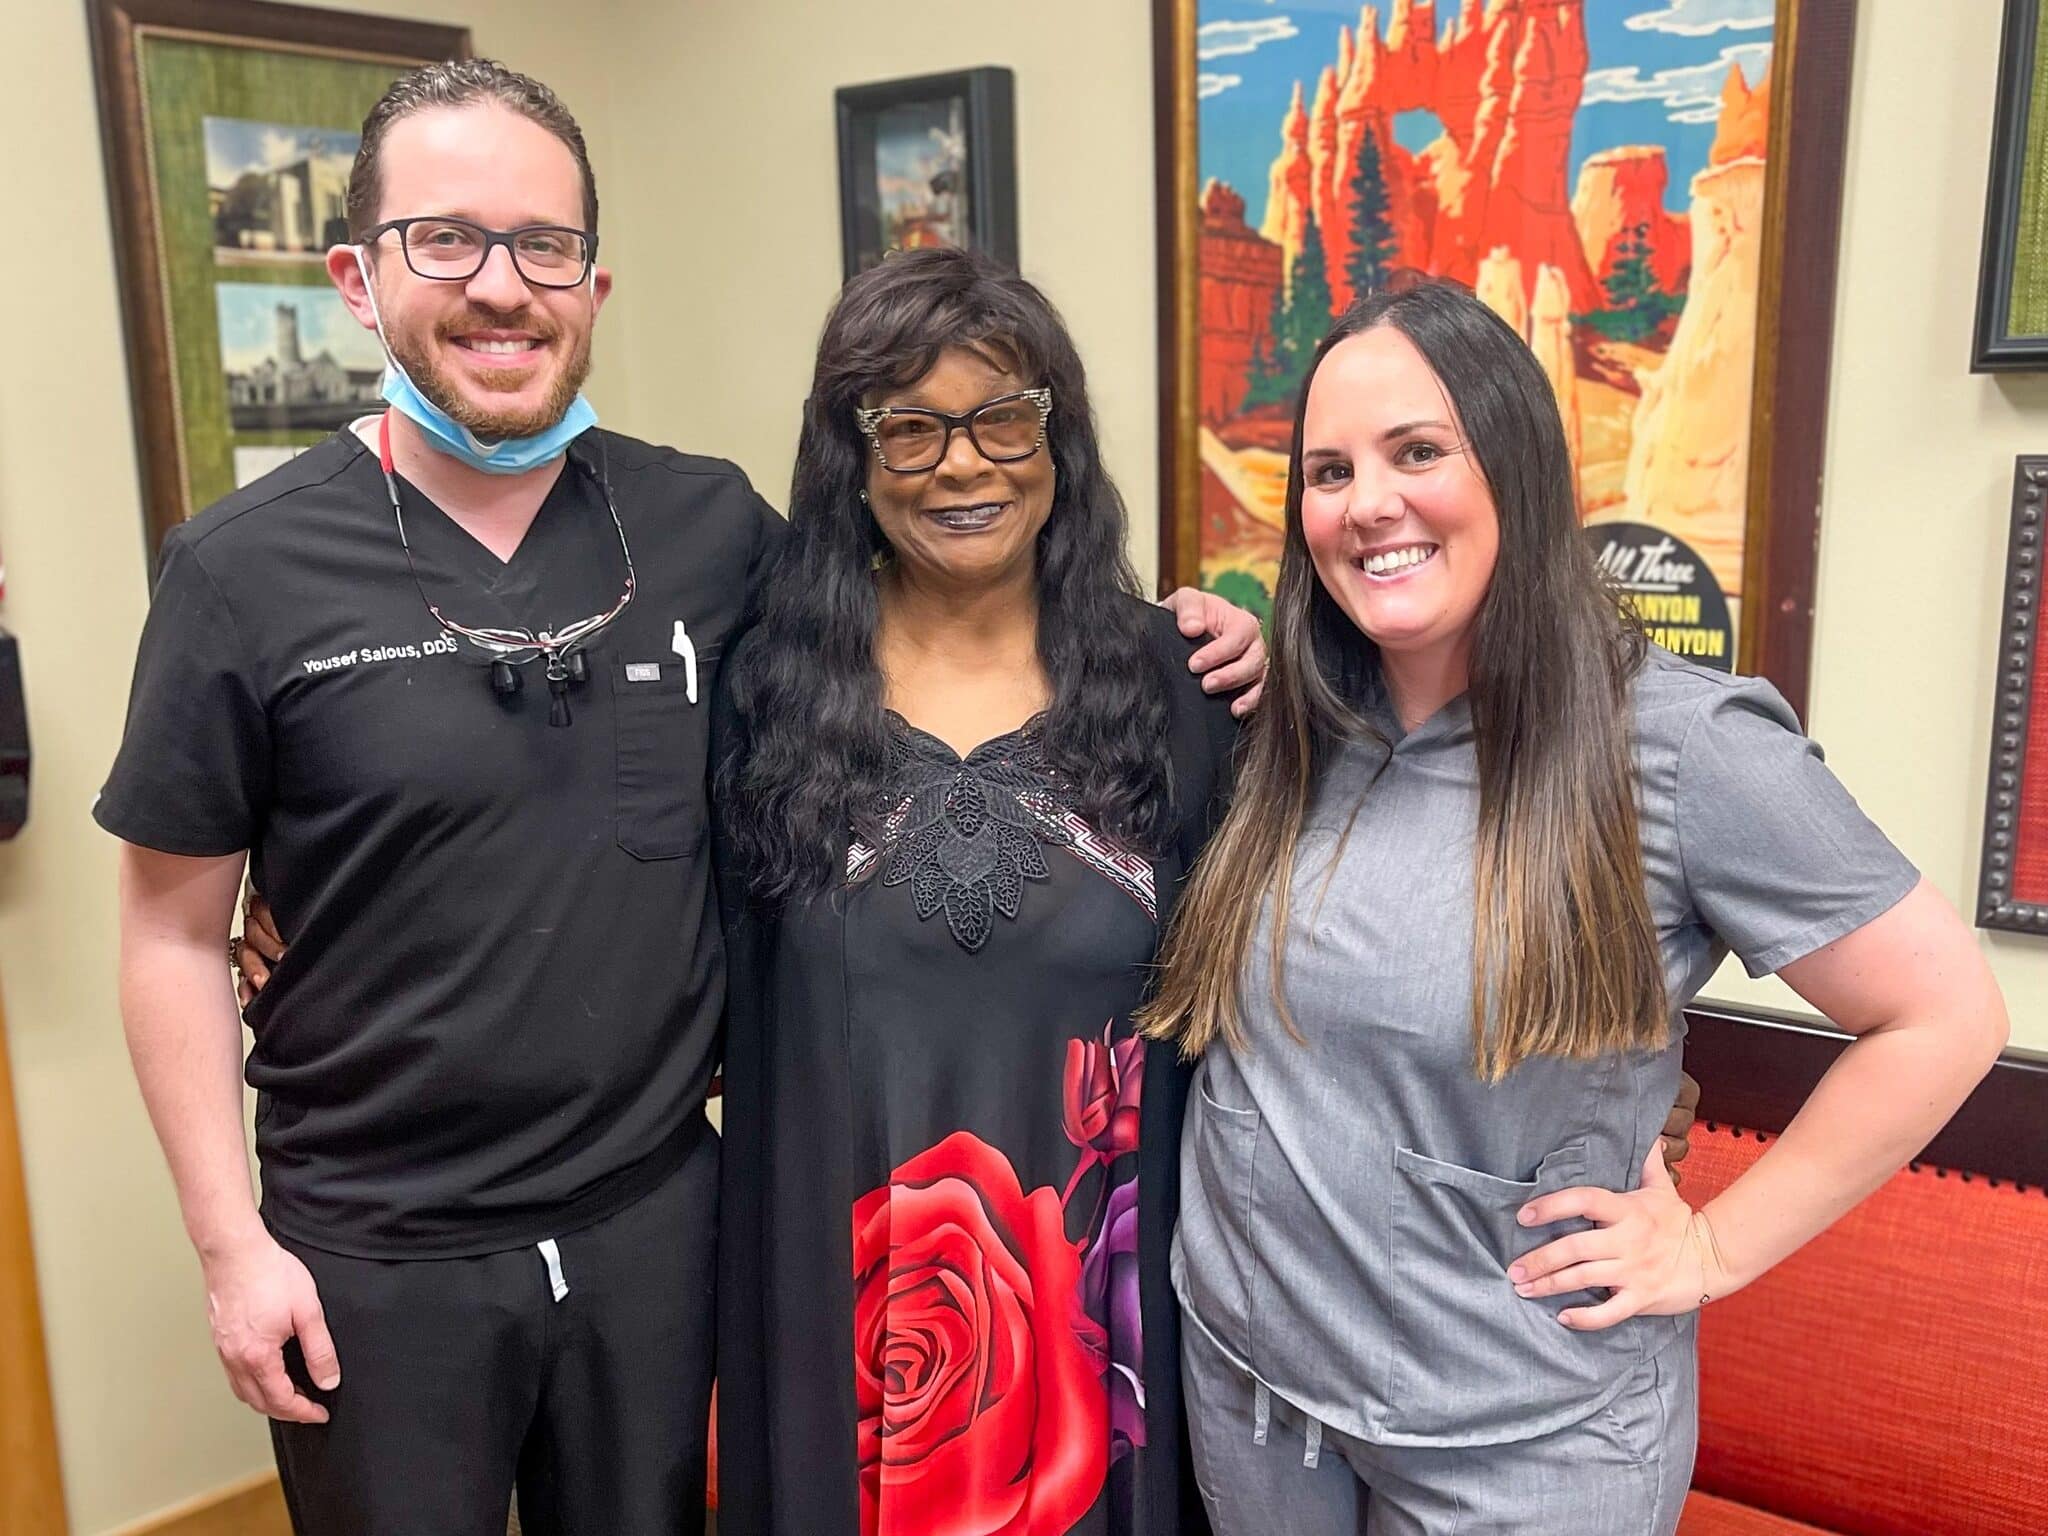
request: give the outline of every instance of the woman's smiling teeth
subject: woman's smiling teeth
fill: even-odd
[[[975,532],[987,528],[1005,508],[1006,502],[985,502],[976,504],[932,509],[926,514],[948,531]]]
[[[1425,543],[1376,552],[1357,561],[1358,566],[1369,576],[1390,577],[1403,574],[1433,558],[1440,547],[1434,544]]]

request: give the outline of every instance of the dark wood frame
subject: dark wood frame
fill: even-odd
[[[1007,67],[986,67],[839,88],[835,93],[843,273],[849,279],[857,273],[859,256],[857,187],[869,168],[857,163],[857,121],[861,116],[895,106],[956,97],[966,100],[970,224],[974,247],[1014,267],[1019,263],[1015,144],[1014,75]]]
[[[1686,1070],[1701,1083],[1700,1120],[1768,1135],[1782,1131],[1853,1038],[1818,1021],[1778,1011],[1697,1003],[1687,1010]],[[2024,1052],[2008,1051],[1952,1118],[1915,1159],[1915,1164],[2048,1192],[2048,1139],[2040,1131],[2048,1112],[2048,1061]]]
[[[1847,105],[1857,0],[1778,0],[1771,133],[1752,425],[1740,670],[1769,677],[1804,719],[1810,677],[1819,512],[1847,128]],[[1196,0],[1153,0],[1160,367],[1160,581],[1162,589],[1195,582],[1199,541],[1199,466],[1196,447],[1197,213]]]
[[[124,324],[149,565],[151,572],[164,535],[198,508],[187,507],[173,358],[164,297],[156,190],[150,176],[144,107],[138,75],[138,41],[149,33],[181,35],[226,44],[409,65],[470,56],[468,29],[256,0],[86,0]]]
[[[2034,637],[2038,617],[2045,502],[2048,498],[2048,456],[2023,455],[2016,458],[2000,631],[1996,689],[1993,706],[1993,744],[1987,784],[1976,921],[1979,927],[2048,935],[2048,905],[2016,899],[2012,885],[2013,861],[2017,851],[2018,813],[2026,766],[2027,744],[2036,659]]]
[[[1971,361],[1972,372],[2048,370],[2048,335],[2016,336],[2007,331],[2016,261],[2015,250],[2027,140],[2035,42],[2041,22],[2040,0],[2006,0],[1997,79],[1997,92]]]

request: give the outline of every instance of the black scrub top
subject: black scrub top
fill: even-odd
[[[723,648],[740,624],[783,525],[735,466],[594,431],[582,437],[512,560],[501,562],[403,480],[400,491],[421,584],[450,619],[471,627],[552,628],[609,609],[625,586],[625,560],[600,482],[607,475],[638,581],[634,601],[587,649],[588,679],[569,691],[570,725],[549,725],[549,691],[536,663],[513,695],[493,691],[487,656],[439,629],[408,569],[377,457],[345,430],[171,533],[141,646],[122,748],[94,815],[124,841],[172,853],[211,857],[246,850],[290,949],[248,1014],[264,1217],[282,1234],[333,1251],[373,1258],[452,1257],[522,1246],[603,1218],[654,1186],[689,1148],[716,1055],[725,974],[705,844],[708,714]],[[696,658],[693,697],[681,639]]]

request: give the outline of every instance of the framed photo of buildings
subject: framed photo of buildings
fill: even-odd
[[[1992,749],[1980,866],[1976,922],[1981,927],[2048,936],[2048,698],[2048,670],[2039,665],[2037,634],[2041,608],[2044,538],[2048,538],[2048,456],[2021,456],[2016,460],[1993,712]]]
[[[1552,380],[1576,466],[1579,510],[1591,546],[1661,643],[1706,664],[1767,675],[1803,714],[1810,664],[1815,558],[1854,0],[1628,0],[1532,7],[1465,1],[1154,0],[1161,312],[1161,583],[1197,583],[1257,609],[1267,604],[1281,549],[1292,406],[1316,341],[1357,294],[1417,272],[1470,287],[1525,337]]]
[[[929,245],[983,250],[1014,266],[1018,262],[1013,74],[1007,68],[985,68],[840,88],[836,94],[840,197],[844,275],[849,278],[880,261],[889,252]]]
[[[349,316],[325,275],[328,246],[346,239],[345,194],[363,117],[395,76],[420,63],[469,55],[467,30],[250,0],[88,0],[149,549],[152,563],[164,533],[190,515],[317,441],[378,401],[383,357],[376,339]]]
[[[1997,83],[1994,133],[1972,354],[1973,372],[2018,370],[2048,371],[2048,35],[2041,0],[2006,0]]]

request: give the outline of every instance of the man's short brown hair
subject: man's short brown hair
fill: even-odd
[[[359,242],[377,221],[381,192],[381,156],[384,140],[392,124],[417,112],[435,108],[458,108],[484,103],[498,103],[550,131],[570,149],[582,174],[584,192],[583,227],[594,236],[597,230],[598,202],[594,177],[582,131],[570,112],[548,86],[486,58],[437,63],[421,67],[397,78],[364,119],[360,144],[351,171],[345,208],[350,236]]]

